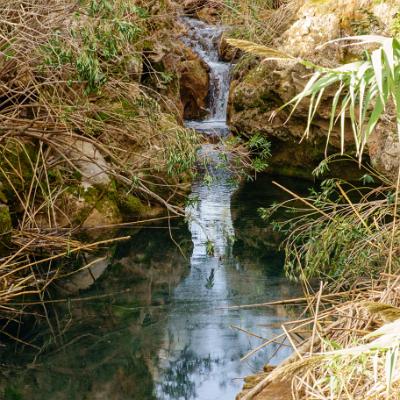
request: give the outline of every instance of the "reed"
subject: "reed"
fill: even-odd
[[[161,73],[152,69],[155,45],[175,29],[175,6],[169,1],[155,2],[117,0],[112,2],[101,0],[68,1],[60,0],[0,0],[0,203],[5,202],[10,211],[13,227],[4,233],[0,226],[3,256],[0,260],[0,315],[4,334],[10,321],[16,320],[26,311],[23,306],[12,306],[34,296],[43,302],[51,284],[62,275],[76,268],[74,256],[114,241],[85,244],[73,239],[86,218],[74,205],[86,196],[111,196],[115,203],[130,196],[146,205],[160,205],[171,215],[184,215],[181,206],[195,159],[198,140],[194,132],[181,127],[175,104],[140,82],[145,64],[147,76],[160,85],[166,85],[169,78],[168,71]],[[96,171],[92,181],[86,182],[82,167],[88,164]],[[97,183],[100,176],[107,177],[106,183]],[[92,189],[85,191],[87,182]]]
[[[396,294],[400,279],[399,275],[389,275],[382,273],[377,280],[360,280],[352,285],[351,290],[344,293],[337,291],[335,300],[321,296],[322,291],[303,299],[307,302],[306,310],[314,316],[310,318],[304,318],[294,323],[284,324],[286,343],[290,337],[290,342],[295,350],[294,354],[269,374],[260,374],[256,384],[244,391],[239,398],[245,400],[256,398],[263,398],[262,392],[273,382],[283,381],[292,385],[292,399],[396,399],[400,390],[398,373],[399,365],[398,353],[400,342],[398,326],[400,319],[399,298]]]
[[[323,186],[323,192],[305,199],[283,188],[294,196],[300,213],[289,222],[289,235],[285,244],[287,257],[286,264],[287,271],[292,278],[301,280],[305,291],[305,297],[285,301],[284,304],[292,304],[303,309],[298,320],[283,324],[283,333],[278,337],[270,338],[248,354],[245,358],[252,356],[255,352],[271,343],[279,341],[284,345],[290,344],[295,353],[271,372],[257,375],[252,385],[247,384],[239,399],[263,398],[262,392],[272,383],[283,381],[292,385],[292,399],[397,399],[400,388],[400,377],[398,373],[400,361],[398,356],[400,341],[398,326],[400,319],[400,298],[398,294],[400,279],[400,266],[397,260],[400,251],[398,207],[399,178],[396,185],[387,181],[368,190],[357,188],[331,179],[328,186]],[[267,303],[252,305],[259,308],[276,305]],[[288,202],[280,206],[293,209]],[[316,290],[315,278],[321,283]]]

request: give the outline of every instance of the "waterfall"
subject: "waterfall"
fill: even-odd
[[[189,18],[183,18],[184,23],[188,28],[188,34],[183,39],[186,45],[193,49],[207,64],[210,70],[209,111],[208,117],[200,121],[186,121],[186,126],[208,135],[225,136],[229,133],[229,129],[227,125],[227,108],[229,95],[230,73],[231,64],[220,61],[219,57],[218,46],[223,29],[221,26],[210,26],[201,21]]]

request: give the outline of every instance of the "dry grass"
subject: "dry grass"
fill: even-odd
[[[91,1],[87,7],[79,7],[74,1],[68,2],[55,0],[48,2],[22,0],[10,3],[5,1],[1,4],[0,24],[2,56],[0,60],[1,103],[0,124],[2,128],[0,144],[3,148],[10,139],[33,143],[42,160],[30,160],[47,168],[58,167],[64,177],[79,172],[79,154],[72,158],[67,150],[75,140],[83,140],[91,145],[107,159],[109,169],[104,172],[123,185],[135,185],[135,191],[177,211],[148,188],[148,182],[155,171],[166,171],[171,160],[171,152],[184,150],[183,154],[192,155],[194,150],[190,147],[193,137],[178,125],[172,116],[163,113],[157,102],[150,98],[145,89],[129,75],[131,66],[126,64],[126,54],[137,55],[143,51],[143,40],[151,40],[151,30],[161,24],[156,20],[151,22],[133,13],[122,12],[120,22],[132,27],[145,36],[109,45],[115,53],[108,58],[104,54],[105,50],[100,50],[90,59],[85,61],[83,55],[92,53],[91,47],[100,46],[99,40],[107,39],[108,29],[113,33],[113,27],[109,28],[105,15],[81,15],[89,10],[89,5],[96,2]],[[115,8],[124,7],[124,1],[115,2]],[[157,184],[167,184],[165,180]],[[48,203],[54,205],[54,200]]]
[[[270,383],[282,381],[292,384],[292,398],[301,400],[322,399],[397,399],[400,392],[399,358],[400,340],[399,326],[400,316],[400,280],[398,258],[400,252],[398,206],[399,179],[396,184],[387,183],[369,192],[359,193],[357,202],[350,200],[349,190],[343,190],[343,184],[333,185],[338,191],[330,203],[325,196],[303,199],[292,193],[296,199],[304,205],[303,213],[292,228],[287,244],[286,252],[289,256],[290,272],[303,283],[305,291],[305,298],[285,301],[284,304],[305,305],[300,320],[284,323],[282,335],[273,339],[293,346],[294,354],[270,373],[265,373],[251,378],[240,398],[244,400],[263,398],[262,392]],[[315,275],[321,280],[319,290],[315,290]],[[307,220],[307,210],[314,216]],[[258,307],[269,306],[274,304],[259,304]],[[362,232],[352,237],[353,231]],[[268,345],[269,341],[254,351]],[[306,232],[302,240],[297,240]]]
[[[256,0],[234,0],[226,3],[221,13],[221,19],[223,23],[231,27],[229,31],[229,36],[239,39],[249,40],[257,43],[266,45],[271,44],[273,40],[285,31],[289,27],[292,20],[298,10],[303,3],[303,0],[274,1]]]
[[[292,399],[397,399],[400,388],[400,377],[398,373],[400,361],[398,357],[400,342],[400,336],[398,327],[400,314],[400,276],[383,274],[378,280],[357,282],[347,292],[339,291],[325,295],[326,289],[302,299],[307,305],[304,310],[312,316],[297,321],[284,324],[284,335],[294,348],[293,355],[269,374],[263,374],[256,377],[256,383],[243,392],[240,398],[246,400],[255,398],[262,399],[262,391],[272,382],[283,381],[292,383]]]
[[[24,309],[21,302],[34,296],[44,301],[49,285],[69,268],[76,268],[72,256],[113,242],[109,241],[85,245],[71,238],[83,222],[83,216],[75,206],[84,196],[84,184],[92,185],[95,196],[134,196],[147,205],[158,204],[167,210],[168,214],[183,215],[180,207],[195,158],[197,139],[192,131],[182,128],[175,105],[141,83],[142,67],[146,65],[146,75],[159,85],[167,85],[170,78],[167,71],[164,75],[150,69],[160,50],[154,44],[174,38],[174,5],[170,1],[150,2],[118,0],[114,2],[103,1],[19,0],[12,1],[0,0],[0,201],[8,200],[14,228],[0,237],[7,251],[0,260],[0,313],[5,319],[1,329],[5,333],[9,322],[19,318]],[[81,168],[89,164],[96,174],[87,181]],[[97,182],[100,176],[107,178],[104,185]],[[62,269],[61,257],[67,260]]]

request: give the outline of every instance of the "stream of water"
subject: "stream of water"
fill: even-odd
[[[59,306],[60,322],[68,322],[69,329],[61,335],[62,347],[55,347],[53,352],[43,355],[27,369],[18,367],[23,362],[15,357],[16,369],[2,373],[0,392],[6,393],[6,399],[39,400],[117,400],[124,399],[147,400],[233,400],[243,384],[242,378],[260,370],[265,363],[276,364],[292,353],[289,346],[271,345],[242,363],[239,359],[263,341],[281,333],[280,326],[289,317],[284,307],[245,309],[230,309],[235,305],[272,301],[296,296],[298,289],[282,276],[282,257],[276,250],[276,237],[257,215],[257,207],[267,205],[282,198],[266,176],[239,189],[231,182],[229,171],[218,168],[218,147],[206,144],[200,151],[199,158],[207,157],[213,177],[212,182],[205,182],[201,175],[193,184],[192,203],[187,209],[188,225],[180,222],[170,226],[152,226],[133,232],[133,239],[118,246],[110,257],[101,264],[101,275],[90,288],[79,287],[86,301],[77,300]],[[217,42],[222,28],[208,26],[198,21],[185,19],[189,32],[186,42],[209,64],[211,77],[209,117],[203,121],[188,121],[187,125],[205,134],[227,135],[226,117],[230,66],[218,60]],[[297,189],[300,182],[286,181],[289,187]],[[248,335],[245,331],[251,332],[259,337]]]
[[[230,74],[231,65],[229,63],[221,62],[219,58],[218,48],[218,44],[220,37],[223,32],[223,28],[219,26],[210,26],[199,20],[188,18],[182,18],[188,29],[187,35],[182,40],[197,53],[208,65],[210,70],[209,109],[209,114],[207,118],[201,121],[186,121],[187,126],[195,129],[200,132],[210,135],[224,136],[228,134],[229,130],[226,119],[229,94]]]

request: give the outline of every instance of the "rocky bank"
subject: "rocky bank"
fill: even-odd
[[[37,2],[33,8],[20,13],[6,2],[1,4],[0,23],[12,42],[9,51],[0,53],[1,104],[0,109],[0,186],[1,242],[6,243],[10,236],[11,227],[22,229],[52,229],[101,226],[155,216],[182,204],[189,189],[198,140],[193,132],[183,127],[183,118],[199,118],[206,112],[209,82],[207,65],[180,40],[186,29],[178,20],[183,11],[180,2],[133,2],[129,7],[119,2],[84,2],[78,4],[53,0],[48,5]],[[6,28],[9,21],[19,21],[10,29]],[[37,41],[31,41],[33,29]]]
[[[290,110],[284,110],[275,115],[275,110],[287,102],[303,89],[313,71],[297,63],[278,61],[262,61],[248,57],[237,65],[233,77],[230,94],[229,119],[233,131],[246,137],[259,133],[266,136],[272,143],[271,172],[294,176],[311,177],[311,172],[325,156],[326,136],[333,93],[325,93],[312,125],[308,140],[303,139],[308,113],[308,104],[304,102],[296,110],[289,121],[287,118]],[[386,35],[391,33],[396,25],[400,3],[396,1],[379,2],[364,0],[347,1],[341,0],[323,1],[292,1],[298,5],[288,28],[268,45],[289,54],[330,68],[360,57],[360,51],[335,44],[325,45],[322,51],[317,48],[331,40],[346,36],[374,33]],[[395,130],[390,118],[379,125],[368,146],[368,155],[373,166],[391,178],[397,174],[399,147],[393,137]],[[349,165],[339,164],[337,170],[333,167],[331,174],[352,179],[357,178],[358,171]],[[326,154],[334,154],[340,152],[339,128],[332,133]],[[347,132],[345,143],[345,153],[353,154],[351,125],[346,120]]]

